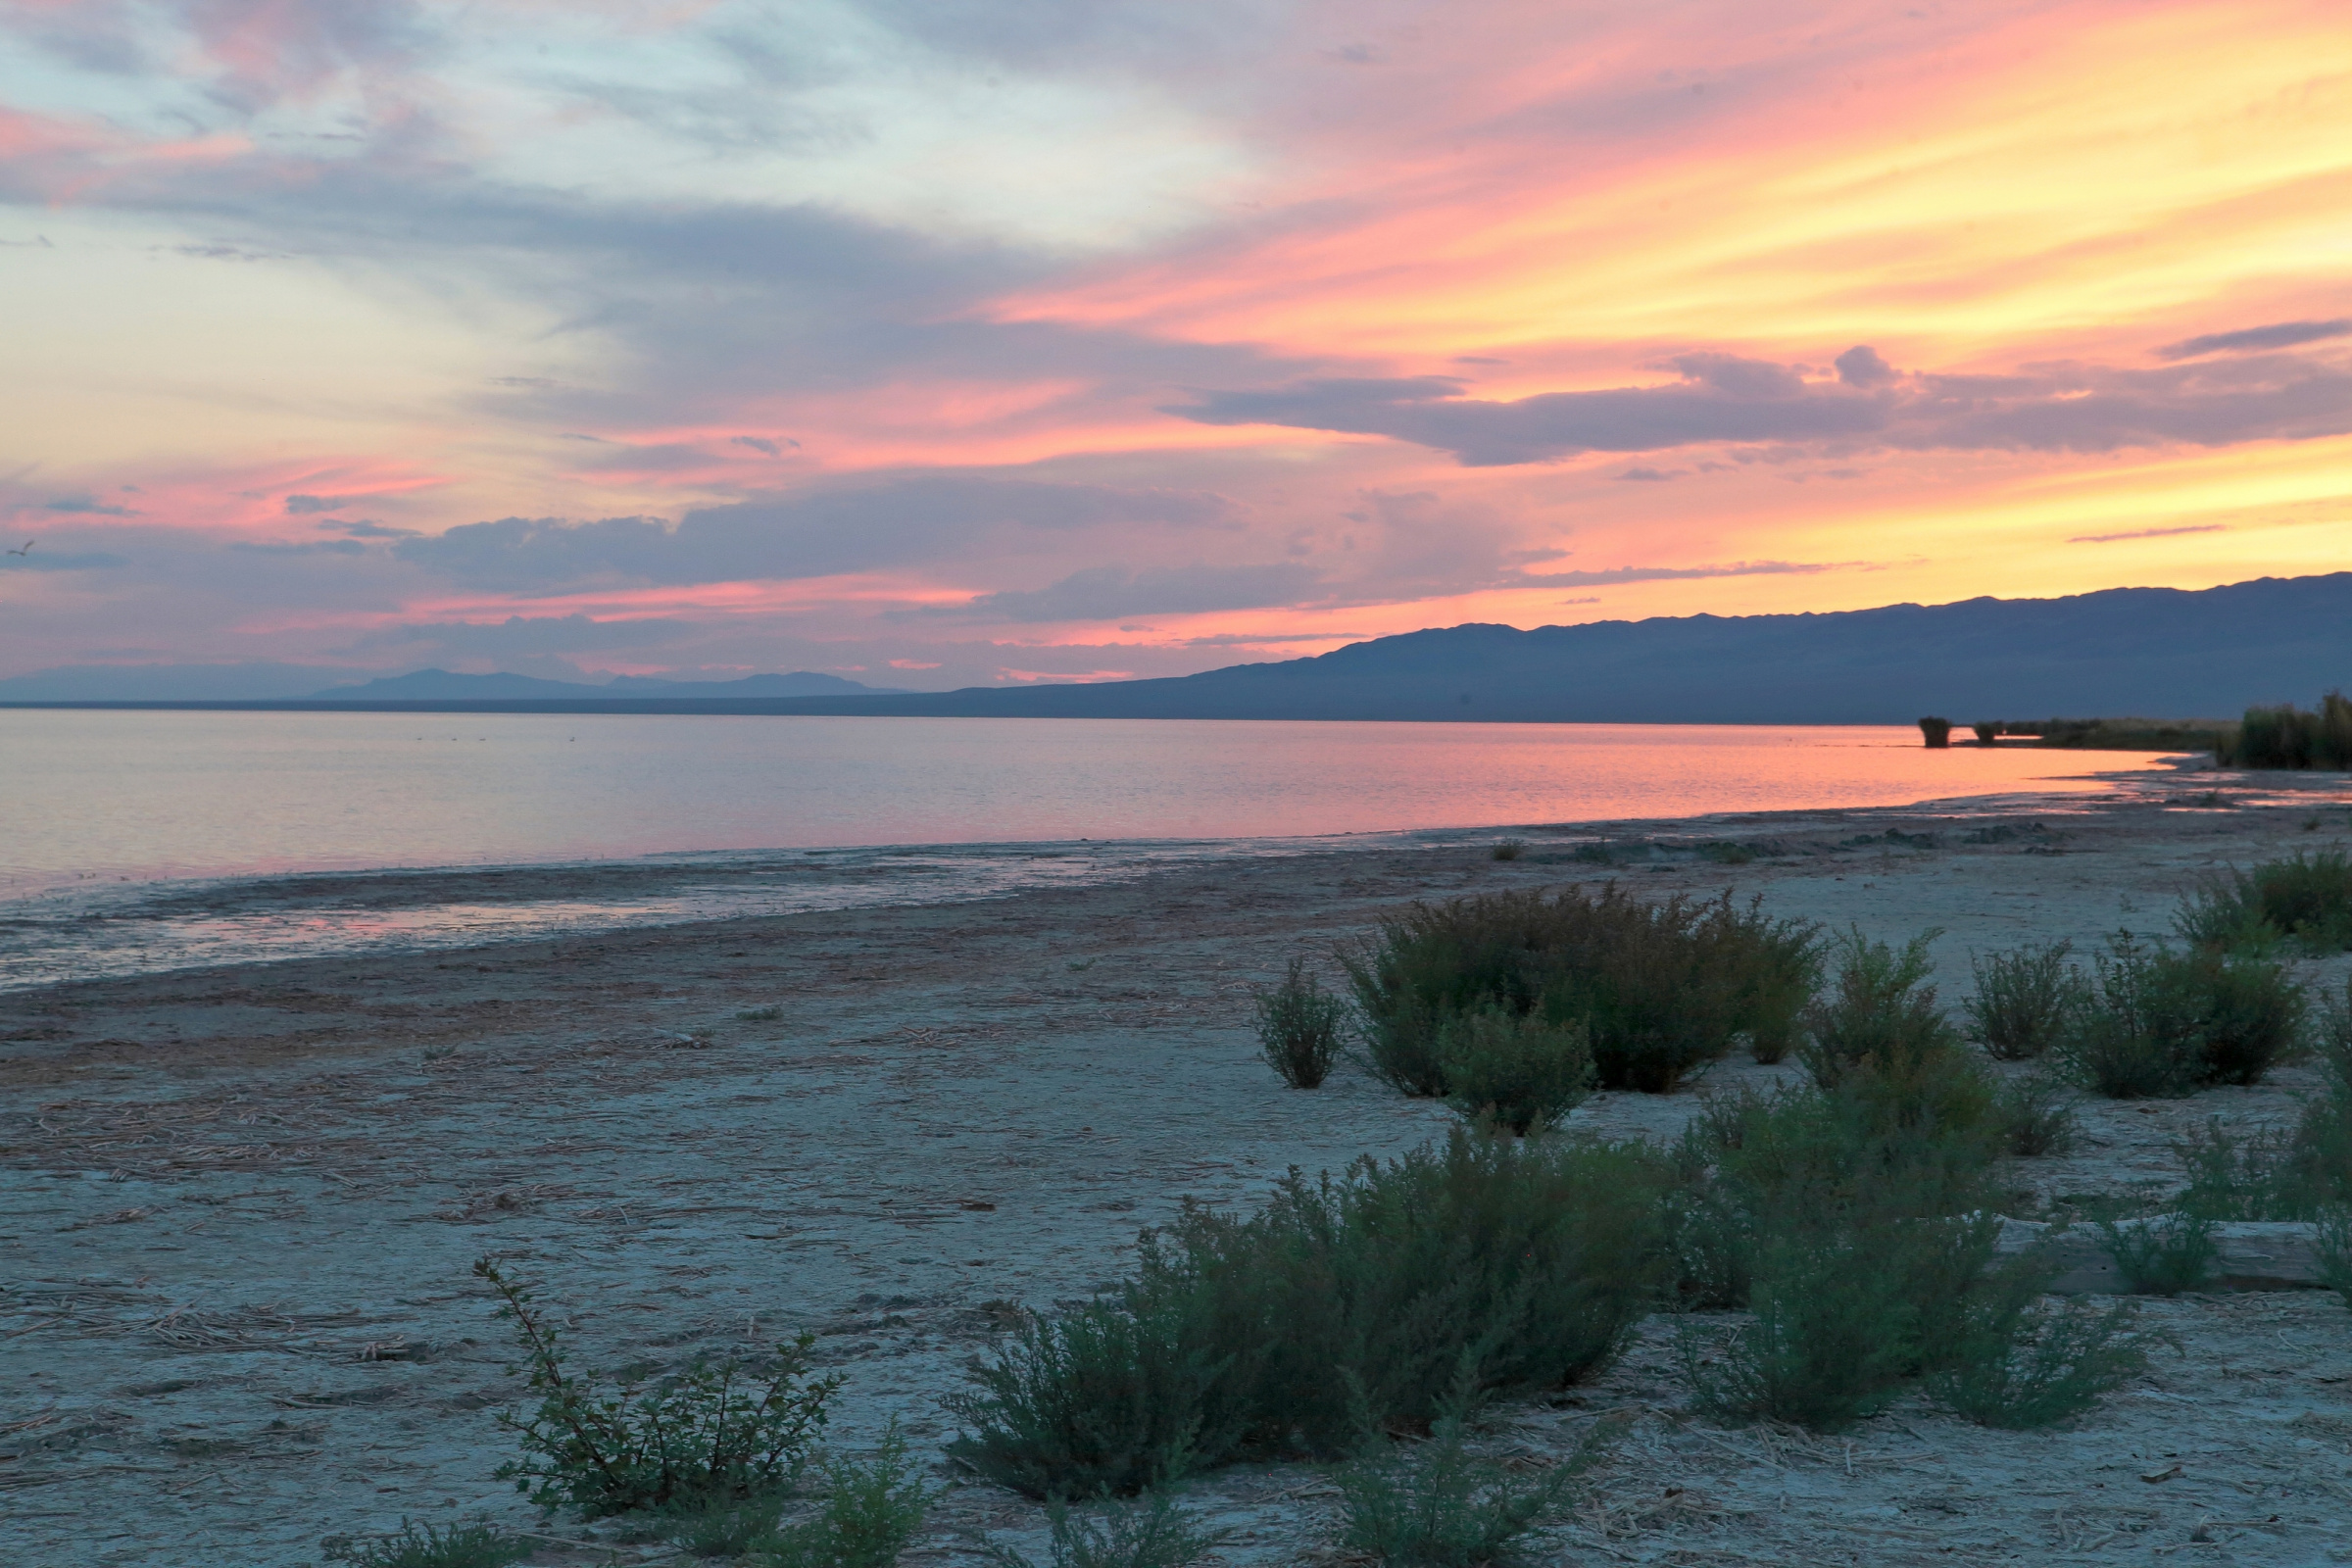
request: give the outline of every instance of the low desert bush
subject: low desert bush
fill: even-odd
[[[1522,1538],[1563,1512],[1575,1484],[1592,1459],[1590,1444],[1569,1460],[1522,1481],[1502,1465],[1473,1456],[1466,1447],[1461,1413],[1452,1410],[1434,1421],[1430,1438],[1405,1449],[1374,1438],[1370,1448],[1336,1473],[1343,1499],[1342,1549],[1398,1568],[1479,1568],[1511,1560]]]
[[[1829,990],[1805,1010],[1806,1037],[1798,1054],[1819,1087],[1833,1088],[1857,1067],[1890,1070],[1957,1052],[1959,1037],[1938,1004],[1934,987],[1926,983],[1934,968],[1927,951],[1936,932],[1922,933],[1898,951],[1886,943],[1867,940],[1856,927],[1833,942],[1836,964]]]
[[[2133,1293],[2171,1297],[2196,1288],[2208,1279],[2219,1253],[2212,1219],[2178,1212],[2133,1219],[2096,1221],[2101,1244]]]
[[[1521,1135],[1552,1126],[1589,1096],[1594,1074],[1588,1030],[1582,1021],[1560,1024],[1540,1013],[1514,1015],[1497,1008],[1482,1008],[1449,1016],[1439,1030],[1438,1054],[1448,1085],[1447,1103],[1464,1115]]]
[[[1161,1489],[1128,1503],[1106,1502],[1090,1514],[1077,1513],[1058,1501],[1048,1504],[1050,1543],[1048,1568],[1189,1568],[1214,1548],[1221,1537],[1195,1527],[1177,1510],[1172,1494]],[[1002,1568],[1039,1568],[1031,1558],[1003,1543],[987,1542],[981,1546],[988,1560]]]
[[[2017,1431],[2045,1427],[2081,1414],[2146,1369],[2146,1349],[2135,1329],[2136,1309],[2128,1302],[2101,1309],[2082,1304],[2045,1304],[2038,1298],[2049,1277],[2046,1264],[2032,1258],[2013,1263],[1990,1279],[1967,1301],[1948,1354],[1926,1375],[1928,1393],[1963,1418],[1986,1426]]]
[[[2275,769],[2352,769],[2352,702],[2335,691],[2324,697],[2317,712],[2306,712],[2289,705],[2248,708],[2235,731],[2224,734],[2216,750],[2217,761],[2224,766]]]
[[[1976,992],[1965,1004],[1969,1034],[1991,1055],[2004,1061],[2036,1058],[2045,1054],[2061,1035],[2069,1018],[2082,1005],[2087,986],[2079,969],[2069,962],[2071,944],[2062,941],[1971,959]]]
[[[1490,851],[1490,858],[1496,861],[1516,861],[1524,856],[1527,846],[1524,840],[1516,838],[1506,838],[1494,842]]]
[[[2229,950],[2259,949],[2289,938],[2310,952],[2325,954],[2352,950],[2352,858],[2340,850],[2325,850],[2259,864],[2249,871],[2233,871],[2203,883],[2187,899],[2176,918],[2177,931],[2195,946]]]
[[[2064,1083],[2037,1072],[2009,1080],[1996,1091],[1994,1115],[2008,1152],[2021,1158],[2062,1155],[2071,1152],[2081,1129],[2074,1105],[2075,1095]]]
[[[1587,1024],[1599,1085],[1663,1092],[1726,1054],[1742,1034],[1760,1055],[1774,1058],[1787,1050],[1819,961],[1810,926],[1764,917],[1758,902],[1738,907],[1727,895],[1711,904],[1679,897],[1649,906],[1611,883],[1595,893],[1573,887],[1548,899],[1537,892],[1511,892],[1418,906],[1384,922],[1376,938],[1346,958],[1367,1039],[1367,1063],[1377,1077],[1407,1094],[1442,1097],[1449,1091],[1436,1040],[1447,1016],[1487,1008]]]
[[[779,1491],[752,1497],[717,1497],[668,1510],[666,1540],[696,1557],[733,1559],[774,1546],[789,1499],[787,1492]]]
[[[1193,1206],[1171,1227],[1144,1236],[1139,1276],[1115,1295],[1023,1332],[952,1406],[972,1430],[950,1449],[988,1478],[1037,1496],[1081,1496],[1148,1489],[1184,1471],[1250,1455],[1348,1453],[1365,1423],[1387,1430],[1421,1430],[1436,1418],[1466,1362],[1478,1395],[1561,1387],[1605,1369],[1655,1298],[1661,1278],[1661,1196],[1672,1178],[1664,1160],[1643,1149],[1507,1138],[1457,1128],[1443,1146],[1310,1181],[1295,1171],[1261,1209],[1244,1217]]]
[[[2300,1046],[2308,1008],[2306,995],[2280,962],[2257,952],[2199,950],[2180,952],[2139,944],[2121,933],[2097,959],[2098,984],[2077,1010],[2057,1048],[2058,1056],[2076,1082],[2115,1099],[2181,1096],[2209,1083],[2254,1084]]]
[[[404,1520],[398,1533],[371,1538],[328,1537],[320,1545],[325,1562],[347,1564],[355,1568],[506,1568],[530,1556],[535,1548],[530,1540],[486,1523],[441,1527]]]
[[[790,1487],[805,1464],[841,1380],[838,1375],[809,1376],[807,1371],[812,1334],[778,1348],[765,1367],[701,1365],[650,1387],[626,1378],[607,1388],[566,1370],[556,1330],[528,1291],[485,1256],[472,1269],[502,1300],[498,1315],[513,1322],[539,1404],[528,1416],[504,1415],[501,1421],[518,1436],[526,1456],[497,1471],[545,1509],[568,1504],[590,1518],[641,1510],[697,1506],[716,1499],[766,1495]]]
[[[1307,970],[1303,958],[1291,958],[1282,984],[1256,998],[1257,1033],[1263,1056],[1292,1088],[1314,1089],[1324,1081],[1341,1051],[1345,1006],[1341,999],[1323,990],[1319,980]]]
[[[950,1446],[950,1452],[988,1480],[1038,1498],[1130,1494],[1174,1481],[1199,1464],[1227,1459],[1242,1435],[1230,1425],[1206,1426],[1220,1377],[1229,1372],[1198,1330],[1182,1293],[1150,1294],[1132,1285],[1060,1315],[1026,1322],[972,1375],[976,1390],[949,1397],[948,1407],[974,1428]]]
[[[1902,1272],[1876,1245],[1885,1235],[1876,1229],[1785,1238],[1764,1250],[1757,1259],[1748,1300],[1755,1319],[1722,1346],[1716,1363],[1701,1362],[1686,1344],[1686,1357],[1699,1409],[1717,1419],[1740,1425],[1761,1419],[1784,1420],[1821,1431],[1841,1431],[1885,1406],[1897,1393],[1914,1357],[1918,1334]]]
[[[932,1499],[894,1421],[871,1460],[831,1459],[823,1466],[823,1494],[815,1509],[807,1517],[776,1532],[772,1542],[755,1553],[762,1568],[889,1568],[920,1529]]]

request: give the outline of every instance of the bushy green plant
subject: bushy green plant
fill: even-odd
[[[2214,1220],[2186,1213],[2172,1213],[2132,1220],[2103,1219],[2096,1222],[2102,1249],[2111,1256],[2132,1293],[2171,1297],[2196,1288],[2209,1278],[2220,1250],[2214,1235]]]
[[[671,1509],[667,1541],[698,1557],[736,1558],[775,1544],[788,1497],[782,1491],[749,1497],[717,1497]]]
[[[587,1517],[695,1504],[713,1498],[761,1496],[792,1485],[826,1419],[828,1402],[842,1381],[838,1375],[808,1376],[812,1334],[778,1348],[766,1368],[699,1365],[652,1387],[625,1379],[608,1389],[566,1371],[556,1330],[525,1289],[484,1256],[472,1268],[502,1300],[499,1315],[513,1323],[539,1404],[528,1416],[500,1418],[519,1438],[526,1456],[498,1470],[543,1508],[571,1505]]]
[[[2059,1038],[2069,1019],[2085,1001],[2086,981],[2070,961],[2071,944],[2062,941],[1971,959],[1976,992],[1964,1004],[1969,1020],[1968,1033],[1991,1055],[2004,1061],[2041,1057]]]
[[[1595,1374],[1612,1361],[1660,1285],[1660,1196],[1671,1179],[1665,1162],[1643,1149],[1505,1138],[1457,1128],[1443,1146],[1310,1181],[1295,1171],[1261,1209],[1243,1216],[1193,1206],[1170,1228],[1144,1236],[1139,1276],[1118,1295],[1030,1331],[976,1375],[980,1388],[953,1405],[973,1430],[951,1449],[988,1477],[1039,1496],[1081,1496],[1152,1487],[1178,1471],[1168,1452],[1207,1466],[1250,1454],[1338,1454],[1351,1449],[1362,1423],[1406,1430],[1434,1420],[1467,1358],[1478,1394],[1555,1388]]]
[[[532,1541],[484,1522],[438,1527],[428,1522],[419,1524],[404,1518],[397,1533],[373,1538],[331,1536],[321,1543],[321,1553],[326,1562],[348,1564],[356,1568],[505,1568],[533,1554]]]
[[[1341,1051],[1345,1008],[1341,999],[1325,991],[1301,958],[1292,957],[1281,985],[1256,997],[1258,1040],[1264,1057],[1291,1088],[1314,1089],[1324,1081]]]
[[[1581,1021],[1563,1024],[1537,1013],[1515,1015],[1491,1006],[1449,1016],[1441,1029],[1437,1048],[1448,1086],[1447,1102],[1466,1117],[1488,1120],[1519,1136],[1553,1125],[1589,1096],[1594,1074],[1588,1030]]]
[[[986,1479],[1032,1496],[1058,1497],[1133,1493],[1176,1480],[1200,1462],[1221,1463],[1241,1439],[1237,1421],[1208,1424],[1220,1378],[1230,1372],[1195,1321],[1197,1304],[1179,1291],[1150,1293],[1132,1284],[1073,1310],[1024,1323],[973,1376],[975,1391],[950,1396],[947,1406],[974,1429],[952,1444],[949,1450]]]
[[[2008,1080],[1997,1091],[1994,1115],[2009,1153],[2022,1157],[2060,1155],[2070,1152],[2081,1130],[2072,1093],[2065,1084],[2039,1072]]]
[[[894,1419],[873,1458],[863,1461],[834,1457],[823,1466],[824,1494],[810,1516],[777,1531],[773,1543],[757,1554],[763,1568],[889,1568],[919,1531],[932,1500]]]
[[[1612,883],[1595,892],[1574,887],[1549,898],[1534,891],[1501,893],[1414,907],[1383,922],[1377,937],[1346,959],[1366,1033],[1368,1063],[1374,1074],[1406,1094],[1442,1097],[1448,1091],[1436,1040],[1447,1016],[1486,1008],[1587,1023],[1600,1085],[1662,1092],[1725,1054],[1743,1033],[1764,1053],[1785,1050],[1817,963],[1810,927],[1765,917],[1757,901],[1740,908],[1727,895],[1709,904],[1679,897],[1648,906]]]
[[[1505,838],[1495,842],[1491,848],[1490,857],[1494,861],[1516,861],[1524,856],[1526,849],[1526,841],[1516,838]]]
[[[2101,1309],[2085,1305],[2048,1305],[2038,1299],[2049,1274],[2045,1261],[2028,1257],[1987,1279],[1965,1302],[1949,1348],[1926,1376],[1929,1393],[1965,1419],[1982,1425],[2010,1430],[2044,1428],[2082,1413],[2146,1369],[2146,1348],[2134,1331],[2137,1310],[2128,1302]]]
[[[2280,962],[2257,952],[2177,951],[2137,943],[2121,933],[2097,959],[2098,985],[2072,1017],[2057,1054],[2069,1074],[2084,1086],[2116,1099],[2184,1095],[2207,1083],[2254,1084],[2299,1046],[2308,1009],[2307,996]]]
[[[1398,1568],[1479,1568],[1510,1561],[1522,1538],[1562,1512],[1577,1480],[1590,1461],[1590,1449],[1524,1482],[1500,1465],[1480,1459],[1468,1451],[1460,1413],[1453,1411],[1438,1417],[1428,1440],[1403,1450],[1375,1439],[1364,1453],[1336,1473],[1343,1499],[1342,1548]]]
[[[2228,950],[2260,949],[2289,938],[2309,951],[2323,954],[2352,950],[2352,857],[2339,849],[2329,849],[2258,864],[2250,871],[2234,871],[2207,881],[2190,896],[2176,918],[2176,930],[2194,945]]]
[[[1050,1568],[1189,1568],[1214,1548],[1221,1537],[1195,1527],[1178,1511],[1172,1494],[1160,1489],[1129,1503],[1105,1502],[1090,1514],[1082,1514],[1057,1501],[1049,1503]],[[986,1542],[983,1548],[990,1561],[1002,1568],[1039,1568],[1028,1556],[1002,1543]]]
[[[1866,1063],[1885,1064],[1944,1053],[1957,1044],[1958,1036],[1941,1011],[1935,989],[1926,983],[1934,968],[1928,950],[1937,931],[1923,932],[1897,951],[1886,943],[1869,940],[1856,927],[1832,941],[1835,967],[1829,992],[1812,1003],[1805,1012],[1806,1040],[1799,1050],[1800,1058],[1821,1088],[1834,1087],[1850,1069]]]

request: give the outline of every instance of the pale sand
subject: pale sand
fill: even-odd
[[[848,1383],[833,1438],[855,1450],[893,1413],[931,1454],[955,1428],[939,1405],[1010,1307],[1064,1301],[1121,1274],[1138,1227],[1169,1217],[1181,1197],[1247,1203],[1288,1165],[1317,1170],[1421,1144],[1449,1119],[1346,1071],[1318,1093],[1286,1091],[1254,1055],[1249,996],[1295,952],[1322,958],[1400,901],[1599,877],[1562,853],[1585,829],[1530,832],[1530,858],[1499,864],[1467,848],[1360,851],[1171,869],[1126,885],[1034,893],[985,903],[760,919],[405,957],[321,960],[50,989],[0,999],[7,1190],[0,1247],[0,1563],[280,1565],[314,1561],[322,1535],[483,1511],[528,1529],[537,1517],[490,1477],[514,1447],[492,1418],[521,1392],[469,1262],[493,1251],[564,1308],[582,1365],[721,1353],[810,1326]],[[2146,1308],[2184,1349],[2072,1429],[2024,1435],[1976,1429],[1912,1400],[1842,1441],[1695,1421],[1664,1318],[1600,1385],[1495,1411],[1494,1443],[1549,1451],[1603,1414],[1632,1420],[1588,1507],[1537,1553],[1544,1560],[1679,1563],[2352,1562],[2352,1312],[2328,1293],[2191,1296]],[[1619,873],[1642,891],[1761,891],[1770,908],[1896,939],[1935,925],[1946,1002],[1966,992],[1969,952],[2164,925],[2180,887],[2204,869],[2343,841],[2352,825],[2337,784],[2217,810],[2184,806],[2219,775],[2032,812],[2052,832],[1966,844],[1986,820],[1897,810],[1622,827],[1617,838],[1771,840],[1786,855],[1732,867],[1678,855]],[[2170,1142],[2210,1115],[2252,1126],[2289,1119],[2304,1069],[2260,1087],[2146,1106],[2088,1102],[2080,1156],[2020,1163],[2020,1179],[2046,1197],[2178,1180]],[[1189,1486],[1236,1564],[1292,1560],[1329,1539],[1333,1494],[1317,1471],[1231,1469]],[[912,1563],[969,1559],[957,1531],[1008,1528],[1035,1546],[1038,1509],[940,1467],[948,1492]],[[1598,1133],[1671,1135],[1697,1099],[1599,1097],[1573,1123]],[[666,1548],[548,1544],[544,1564],[666,1560]],[[1726,1063],[1697,1092],[1777,1073]],[[2342,987],[2342,959],[2306,965],[2313,982]],[[1884,840],[1888,829],[1936,835],[1933,849]]]

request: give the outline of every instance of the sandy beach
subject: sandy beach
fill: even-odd
[[[1035,889],[978,902],[748,918],[436,953],[314,959],[49,987],[0,998],[6,1196],[0,1251],[0,1558],[24,1565],[309,1564],[324,1536],[484,1514],[544,1535],[544,1565],[686,1560],[566,1520],[545,1523],[490,1474],[515,1447],[494,1419],[522,1396],[505,1330],[467,1268],[492,1253],[559,1308],[583,1365],[680,1364],[815,1330],[822,1364],[847,1376],[831,1441],[858,1450],[893,1416],[929,1456],[955,1432],[940,1403],[1000,1328],[1119,1277],[1137,1234],[1190,1199],[1246,1205],[1284,1171],[1395,1153],[1441,1134],[1450,1116],[1346,1069],[1316,1093],[1287,1090],[1255,1055],[1250,999],[1295,954],[1320,964],[1404,901],[1619,878],[1643,893],[1761,893],[1769,910],[1898,940],[1932,927],[1945,1002],[1966,994],[1971,952],[2167,927],[2176,899],[2200,873],[2352,839],[2345,787],[2204,772],[2147,780],[2108,798],[1525,830],[1526,855],[1497,862],[1477,842],[1168,865],[1120,883]],[[1695,1418],[1663,1316],[1602,1383],[1491,1412],[1494,1445],[1558,1452],[1600,1418],[1628,1423],[1577,1517],[1547,1538],[1546,1560],[1691,1565],[2352,1561],[2352,1313],[2328,1292],[2196,1294],[2146,1305],[2180,1349],[2077,1425],[2035,1434],[1987,1431],[1910,1400],[1840,1440]],[[2038,1201],[2178,1181],[2172,1142],[2210,1116],[2247,1127],[2289,1121],[2309,1070],[2290,1066],[2260,1086],[2146,1104],[2085,1101],[2078,1154],[2016,1163]],[[1191,1482],[1185,1499],[1229,1535],[1220,1561],[1292,1562],[1327,1541],[1336,1494],[1310,1467],[1243,1468]],[[971,1560],[968,1531],[1038,1532],[1041,1510],[937,1463],[943,1496],[910,1564]],[[1707,1093],[1794,1071],[1732,1060],[1672,1097],[1595,1096],[1572,1130],[1671,1137]],[[2352,959],[2303,963],[2307,982],[2341,990]],[[1573,854],[1603,839],[1615,864]]]

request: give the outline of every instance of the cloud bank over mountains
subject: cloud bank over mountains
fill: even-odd
[[[2352,427],[2352,309],[2332,237],[2352,213],[2352,82],[2331,72],[2343,19],[2324,0],[1990,0],[1964,13],[1820,0],[1789,9],[1695,0],[1663,10],[1396,1],[1057,0],[995,8],[871,0],[596,0],[557,10],[516,0],[0,0],[0,259],[16,308],[0,484],[0,669],[168,661],[391,668],[403,654],[542,674],[798,669],[937,686],[1169,673],[1430,624],[1794,610],[2319,571],[2340,566]]]

